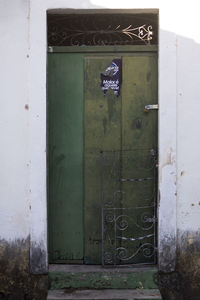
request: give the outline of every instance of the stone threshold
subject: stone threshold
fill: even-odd
[[[110,268],[93,265],[49,265],[49,276],[50,288],[51,290],[68,289],[134,289],[157,289],[157,273],[158,271],[156,267],[122,267]]]
[[[108,289],[104,290],[77,290],[70,292],[67,290],[59,290],[49,291],[47,300],[76,300],[74,299],[83,300],[135,300],[143,300],[147,299],[156,300],[161,300],[162,298],[158,289],[146,290],[136,290],[128,289],[130,290],[112,289]]]

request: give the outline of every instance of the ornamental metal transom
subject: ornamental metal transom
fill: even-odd
[[[157,44],[157,34],[158,36],[157,27],[157,20],[158,16],[155,14],[86,14],[76,14],[58,15],[48,14],[48,46],[93,46],[116,45],[134,45]]]

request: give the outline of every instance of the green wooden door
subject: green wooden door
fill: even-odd
[[[50,262],[83,261],[83,59],[82,55],[76,54],[58,54],[50,54],[48,58],[48,175],[48,195],[49,203],[48,207],[49,227],[49,256]]]
[[[51,262],[82,262],[88,264],[101,264],[102,257],[110,257],[114,254],[115,258],[103,262],[108,264],[137,263],[153,263],[153,256],[143,256],[144,251],[149,252],[143,245],[155,245],[155,226],[153,216],[155,216],[155,171],[153,167],[155,160],[155,154],[157,150],[157,113],[154,111],[146,113],[144,109],[145,105],[157,103],[157,57],[156,53],[117,54],[81,54],[55,53],[49,55],[48,78],[49,104],[49,157],[48,161],[49,169],[49,249]],[[104,71],[114,58],[122,58],[122,85],[120,97],[116,97],[110,89],[105,97],[100,86],[100,73]],[[114,207],[106,206],[118,191],[124,197]],[[119,226],[126,223],[127,210],[129,219],[133,220],[126,231]],[[113,168],[113,160],[120,177],[114,180],[111,175]],[[102,210],[102,192],[104,193],[104,202],[106,210]],[[102,171],[101,159],[104,155],[104,168]],[[109,216],[116,221],[114,226]],[[102,228],[108,231],[102,235]],[[133,243],[133,237],[140,238]],[[105,245],[102,250],[102,238]],[[144,242],[141,247],[141,237]],[[126,250],[126,256],[121,253]],[[103,189],[101,183],[103,175]],[[130,253],[137,253],[135,257]],[[132,182],[128,179],[137,179]],[[131,260],[125,259],[132,256]],[[102,211],[104,215],[102,220]]]

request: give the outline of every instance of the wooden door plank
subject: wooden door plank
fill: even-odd
[[[49,218],[49,244],[50,262],[70,260],[83,260],[83,56],[80,54],[73,54],[57,53],[48,55],[48,170],[49,176],[48,180]]]
[[[152,104],[156,104],[158,100],[157,91],[157,55],[150,55],[146,54],[145,56],[129,57],[123,57],[123,80],[122,91],[123,103],[122,112],[124,125],[122,130],[123,140],[122,144],[124,149],[145,149],[151,147],[157,147],[157,111],[149,111],[149,113],[145,112],[145,105]]]
[[[121,241],[121,247],[127,251],[120,263],[147,263],[154,262],[154,258],[155,250],[154,251],[155,242],[154,229],[155,225],[153,218],[155,213],[156,195],[156,177],[154,168],[157,150],[157,111],[153,111],[145,112],[145,105],[157,103],[157,56],[147,56],[127,57],[123,57],[123,74],[122,97],[122,167],[123,213],[124,217],[121,217],[121,221],[127,221],[127,228],[121,231],[122,240]],[[125,259],[132,256],[131,260]]]
[[[101,200],[100,177],[100,154],[101,150],[116,150],[120,148],[121,142],[121,97],[116,97],[113,92],[109,89],[105,97],[100,85],[100,73],[105,71],[115,57],[110,56],[100,57],[87,57],[85,60],[86,71],[85,69],[85,174],[85,203],[84,207],[85,225],[85,262],[92,264],[101,264],[101,245],[102,241],[101,230]],[[110,188],[109,183],[106,189]]]

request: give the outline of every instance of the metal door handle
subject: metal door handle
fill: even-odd
[[[145,111],[148,112],[150,110],[158,110],[158,104],[153,104],[149,105],[146,105],[145,107]]]

